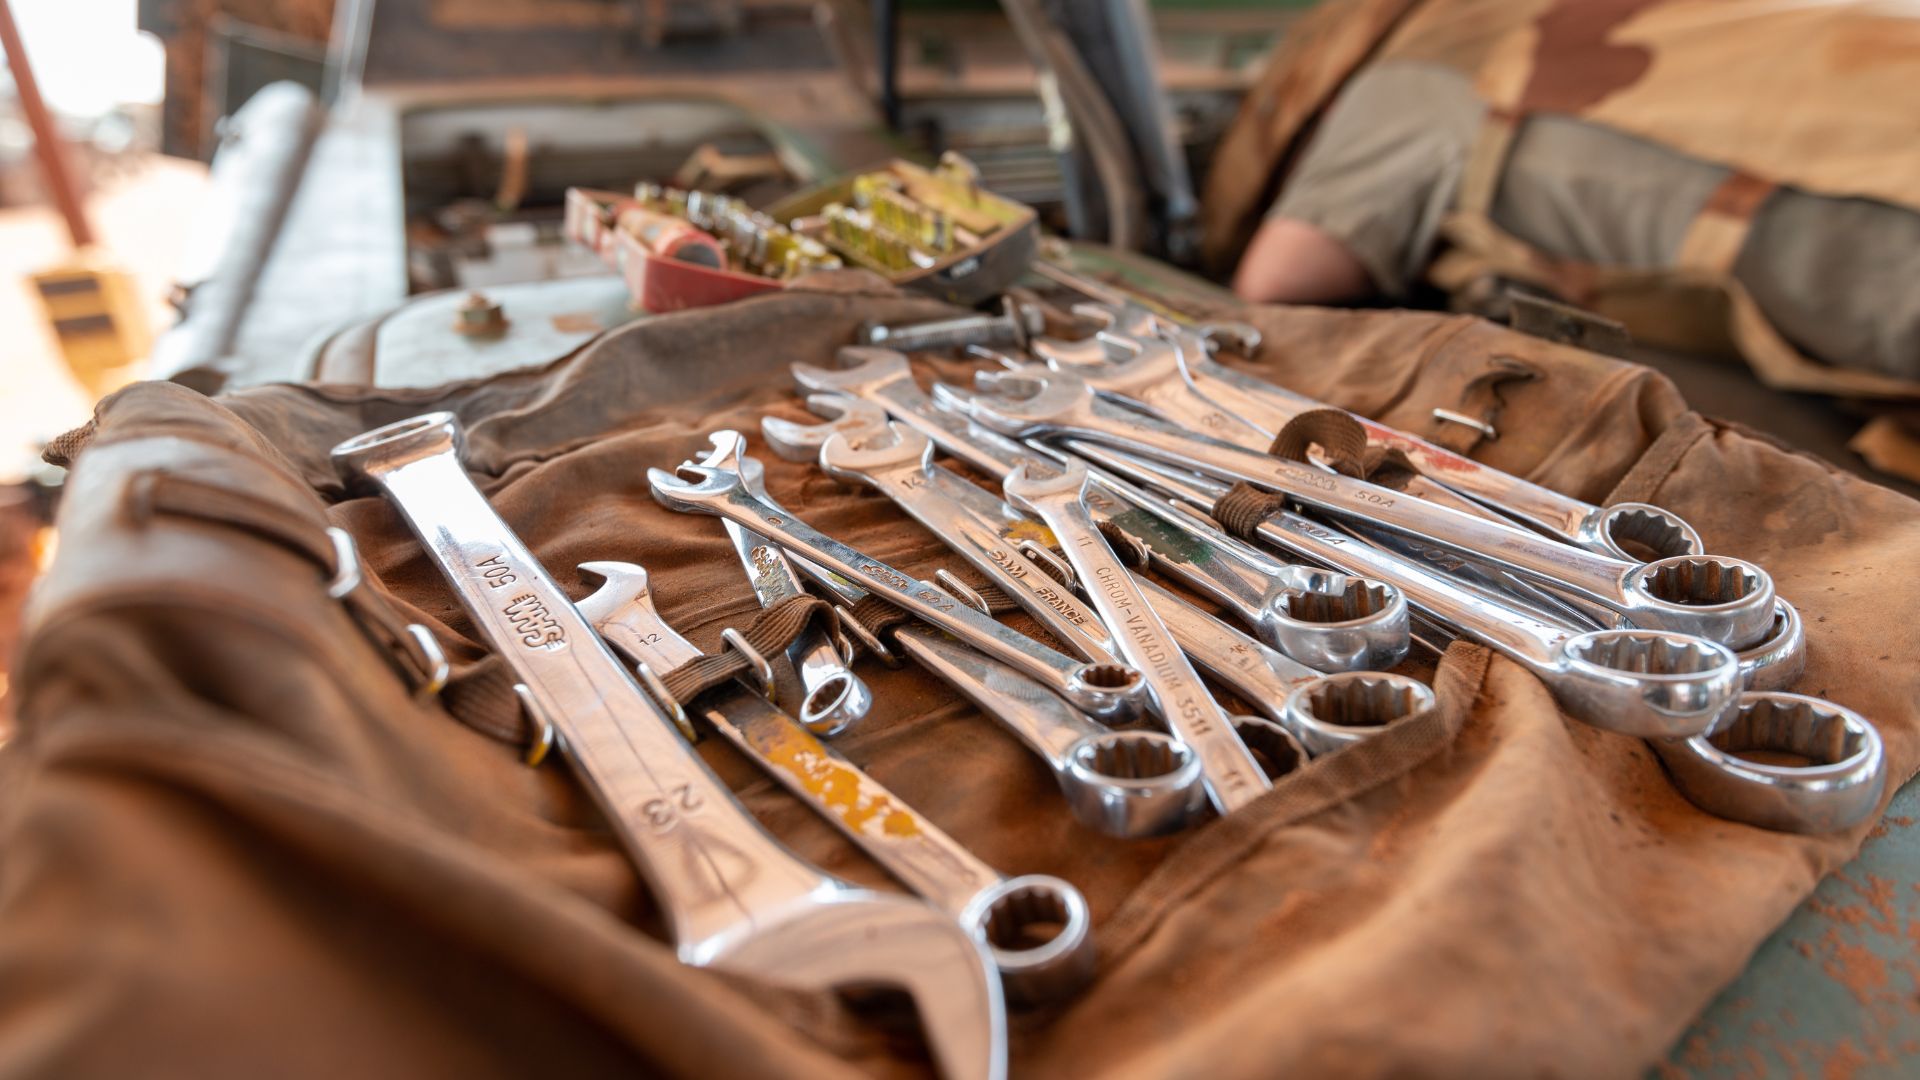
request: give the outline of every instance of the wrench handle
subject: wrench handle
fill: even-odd
[[[1521,529],[1425,502],[1417,498],[1354,479],[1157,426],[1112,417],[1095,410],[1085,433],[1123,446],[1137,446],[1184,467],[1258,483],[1325,510],[1349,514],[1536,575],[1603,602],[1624,600],[1622,577],[1633,565],[1551,540]]]
[[[1175,642],[1161,618],[1143,598],[1134,579],[1099,532],[1080,495],[1069,498],[1048,496],[1033,501],[1030,509],[1054,530],[1095,608],[1113,632],[1117,651],[1144,675],[1168,727],[1199,756],[1210,798],[1223,816],[1257,798],[1271,787],[1260,767]]]
[[[1072,593],[1019,553],[987,514],[999,516],[998,500],[956,475],[946,483],[930,469],[916,465],[864,472],[865,479],[1002,589],[1063,644],[1086,659],[1102,663],[1114,660],[1112,638],[1095,614],[1084,609]],[[969,506],[962,487],[978,492],[982,503],[992,500],[993,506]]]
[[[710,504],[715,513],[763,533],[774,541],[843,576],[869,592],[881,594],[913,614],[986,649],[992,649],[999,658],[1062,691],[1075,662],[998,623],[941,591],[921,584],[897,570],[811,528],[805,522],[766,503],[738,486],[726,498]]]
[[[1013,469],[1022,453],[1017,444],[969,431],[966,418],[944,411],[907,375],[881,385],[868,392],[868,399],[883,408],[896,420],[918,431],[943,452],[992,477],[1002,478]]]
[[[1321,677],[1321,673],[1281,653],[1226,624],[1149,579],[1136,575],[1136,583],[1179,645],[1192,662],[1235,690],[1256,708],[1273,719],[1280,719],[1282,704],[1289,693],[1298,686]]]
[[[832,879],[797,859],[751,817],[676,732],[670,719],[639,688],[544,569],[468,479],[449,440],[445,449],[384,468],[377,463],[366,472],[388,495],[446,576],[478,628],[527,689],[542,718],[554,725],[579,776],[631,853],[659,903],[684,962],[702,963],[759,916],[832,884]]]
[[[1285,510],[1258,525],[1259,536],[1315,560],[1392,584],[1401,590],[1408,600],[1448,625],[1465,630],[1469,635],[1533,668],[1550,663],[1559,643],[1571,635],[1568,630],[1499,605],[1479,593],[1417,563]]]

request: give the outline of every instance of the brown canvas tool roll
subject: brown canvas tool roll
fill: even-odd
[[[34,599],[17,681],[22,729],[0,758],[0,1075],[920,1075],[920,1045],[827,995],[791,994],[676,964],[630,866],[564,767],[526,768],[515,731],[482,730],[415,696],[355,617],[330,597],[325,525],[348,528],[396,618],[424,622],[465,672],[484,656],[451,592],[388,504],[343,492],[326,460],[331,445],[374,424],[450,408],[468,427],[470,471],[492,503],[563,583],[589,559],[643,562],[664,615],[704,649],[757,610],[717,522],[670,514],[648,498],[645,468],[679,462],[722,425],[756,434],[763,411],[801,418],[784,365],[827,358],[863,322],[937,315],[941,305],[884,294],[790,292],[637,322],[546,368],[418,393],[276,385],[210,401],[171,385],[139,384],[102,403],[92,435],[76,439],[59,558]],[[1778,835],[1710,818],[1679,797],[1644,744],[1564,720],[1531,675],[1481,649],[1457,645],[1433,672],[1440,710],[1313,764],[1234,817],[1165,840],[1112,841],[1074,823],[1037,760],[931,678],[862,660],[878,700],[874,717],[838,741],[841,750],[1004,873],[1058,873],[1086,893],[1101,946],[1097,981],[1074,1002],[1014,1021],[1016,1075],[1628,1075],[1655,1061],[1763,938],[1863,837]],[[1659,375],[1463,318],[1270,308],[1248,313],[1268,335],[1260,368],[1311,393],[1432,436],[1435,407],[1467,412],[1499,430],[1476,454],[1580,497],[1652,499],[1692,519],[1711,550],[1762,562],[1804,614],[1812,646],[1804,688],[1860,710],[1882,726],[1894,777],[1906,780],[1920,755],[1920,681],[1907,561],[1920,532],[1920,506],[1689,411]],[[957,562],[882,500],[761,452],[772,494],[814,524],[916,574]],[[711,737],[701,751],[778,836],[831,873],[890,888],[871,863]]]

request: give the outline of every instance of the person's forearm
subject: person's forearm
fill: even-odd
[[[1371,298],[1378,290],[1364,266],[1344,243],[1315,226],[1294,218],[1270,217],[1259,228],[1234,274],[1232,289],[1239,297],[1250,302],[1327,304]]]

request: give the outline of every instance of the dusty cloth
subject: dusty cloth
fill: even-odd
[[[1771,386],[1894,400],[1920,396],[1920,302],[1906,283],[1920,265],[1920,164],[1912,140],[1895,136],[1920,88],[1920,24],[1874,3],[1725,4],[1716,0],[1336,0],[1315,11],[1313,39],[1337,46],[1319,54],[1284,44],[1223,144],[1207,191],[1207,254],[1220,267],[1236,259],[1265,209],[1313,223],[1349,245],[1388,296],[1426,280],[1454,294],[1459,305],[1485,310],[1507,281],[1535,286],[1624,322],[1642,339],[1679,348],[1736,348]]]
[[[785,992],[677,965],[631,867],[568,772],[521,765],[519,747],[411,698],[385,658],[326,594],[325,523],[347,527],[396,608],[430,627],[464,668],[484,655],[452,593],[389,505],[342,491],[326,450],[371,426],[446,407],[466,421],[471,476],[559,580],[587,559],[645,563],[664,615],[703,648],[755,611],[718,522],[667,513],[647,497],[645,467],[679,462],[720,425],[751,432],[773,495],[814,524],[918,575],[957,561],[883,502],[763,453],[756,420],[768,410],[801,419],[783,365],[826,358],[865,319],[896,321],[946,312],[931,301],[849,291],[780,294],[648,320],[605,336],[549,368],[418,393],[280,385],[208,400],[169,384],[140,384],[106,400],[73,468],[57,562],[33,599],[19,677],[21,732],[0,759],[0,1075],[85,1076],[918,1075],[927,1064],[912,1035],[889,1034],[832,996]],[[1014,1023],[1016,1075],[1633,1075],[1656,1060],[1762,939],[1864,836],[1788,837],[1711,819],[1680,799],[1645,745],[1567,721],[1524,669],[1462,644],[1437,665],[1438,712],[1311,765],[1232,818],[1154,842],[1108,840],[1074,824],[1037,760],[931,678],[862,662],[881,705],[839,748],[1004,873],[1055,872],[1085,891],[1101,945],[1098,979],[1077,1001]],[[1428,434],[1434,405],[1494,416],[1502,436],[1478,449],[1485,459],[1585,498],[1648,498],[1691,518],[1712,550],[1761,561],[1804,614],[1813,649],[1803,687],[1860,709],[1881,725],[1897,780],[1920,761],[1920,668],[1903,569],[1920,534],[1920,505],[1694,414],[1659,375],[1460,317],[1266,308],[1246,314],[1268,334],[1260,371],[1313,394]],[[875,867],[713,737],[701,750],[747,805],[800,854],[836,874],[886,888]]]

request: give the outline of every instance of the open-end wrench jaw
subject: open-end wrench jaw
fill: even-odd
[[[771,416],[762,418],[762,434],[770,448],[782,459],[800,463],[817,462],[820,446],[835,432],[857,433],[885,427],[888,417],[884,410],[868,401],[840,393],[812,393],[805,398],[807,409],[827,422],[816,424],[806,424]]]
[[[685,461],[675,472],[649,467],[648,474],[650,489],[656,501],[666,508],[677,512],[719,515],[713,504],[726,501],[744,489],[744,481],[738,472]]]
[[[911,996],[939,1071],[948,1078],[1005,1078],[1007,1043],[1004,997],[983,945],[954,919],[914,899],[842,887],[821,890],[773,918],[754,922],[750,933],[716,942],[711,956],[699,962],[764,978],[774,984],[817,990],[896,986]]]
[[[799,386],[809,391],[832,392],[861,396],[865,390],[904,378],[911,379],[911,366],[905,355],[894,350],[872,346],[846,346],[836,351],[836,366],[831,368],[802,362],[791,364],[791,371]]]
[[[1078,416],[1081,410],[1092,407],[1093,389],[1082,379],[1070,373],[1054,371],[1042,365],[1029,365],[1009,371],[984,371],[976,374],[974,393],[944,383],[935,387],[936,400],[962,413],[989,430],[1016,437],[1048,434]]]
[[[822,445],[818,453],[820,468],[830,476],[845,483],[860,484],[862,474],[895,468],[910,467],[924,470],[931,465],[934,449],[930,440],[912,427],[889,421],[882,428],[832,433]]]

